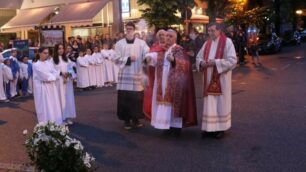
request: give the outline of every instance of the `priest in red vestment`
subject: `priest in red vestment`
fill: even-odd
[[[193,126],[197,124],[197,119],[195,95],[193,76],[190,62],[186,53],[182,47],[176,44],[177,34],[174,30],[168,30],[166,34],[166,51],[153,52],[146,54],[146,62],[155,68],[155,76],[152,99],[152,111],[151,124],[154,128],[172,131],[177,136],[179,136],[181,132],[181,128]]]
[[[143,109],[145,116],[148,120],[151,120],[152,99],[153,90],[155,74],[155,67],[147,65],[144,68],[145,73],[146,73],[148,79],[148,83],[145,88],[144,93],[144,98]],[[150,52],[156,52],[156,53],[165,51],[165,39],[166,31],[162,29],[158,31],[156,35],[156,43],[154,43],[150,49]]]

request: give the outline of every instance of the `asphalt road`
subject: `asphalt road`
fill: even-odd
[[[97,171],[129,171],[133,172],[142,171],[155,171],[162,172],[167,171],[232,172],[292,172],[306,172],[306,63],[306,43],[298,47],[284,48],[280,54],[261,56],[263,67],[256,68],[250,63],[243,67],[237,67],[233,74],[233,94],[232,127],[226,134],[225,138],[221,140],[209,139],[210,138],[201,139],[200,126],[184,129],[180,138],[163,136],[160,131],[152,128],[147,120],[143,129],[126,131],[122,127],[122,122],[116,119],[116,101],[117,97],[115,88],[104,88],[88,92],[76,91],[77,118],[74,125],[70,127],[71,135],[81,140],[87,150],[95,156],[96,160]],[[22,134],[23,129],[32,130],[36,122],[33,98],[21,98],[9,103],[0,103],[0,165],[20,164],[28,162],[23,145],[25,138]],[[201,119],[202,104],[201,79],[200,73],[195,75],[198,115],[198,119]]]

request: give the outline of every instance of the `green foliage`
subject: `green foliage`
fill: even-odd
[[[182,24],[184,20],[184,17],[181,17],[177,15],[176,14],[184,12],[189,9],[193,7],[195,5],[193,0],[166,0],[168,1],[162,0],[139,0],[137,1],[139,5],[146,5],[149,7],[140,11],[144,12],[143,13],[142,17],[147,20],[150,26],[154,26],[157,28],[166,28],[172,26],[170,25]]]
[[[242,25],[250,26],[250,25],[259,27],[264,25],[267,23],[271,23],[271,21],[273,17],[273,12],[267,7],[257,7],[250,10],[242,11],[238,11],[230,10],[230,12],[227,17],[227,19],[226,21],[230,24],[237,26]]]

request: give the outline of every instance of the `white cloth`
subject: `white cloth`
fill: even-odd
[[[117,84],[118,80],[119,66],[117,65],[115,61],[116,57],[116,54],[114,50],[112,49],[108,51],[110,51],[111,61],[112,61],[113,75],[113,80],[115,84],[116,82]]]
[[[105,82],[113,82],[114,80],[113,68],[113,64],[111,57],[112,59],[111,55],[112,55],[110,50],[102,49],[104,50],[101,50],[102,57],[104,58],[104,63],[105,61],[104,65],[105,71],[105,80],[106,78]]]
[[[173,116],[173,109],[171,104],[159,104],[157,101],[157,87],[158,87],[157,83],[157,79],[155,79],[154,82],[153,90],[152,103],[152,113],[151,124],[154,128],[161,129],[169,129],[170,127],[177,128],[182,128],[182,118],[178,118]],[[171,54],[172,49],[175,45],[175,44],[169,48],[166,52],[165,54],[163,66],[162,85],[162,95],[164,96],[167,85],[167,83],[169,72],[171,67],[171,63],[168,61],[166,57]],[[157,62],[157,53],[148,53],[150,54],[146,55],[151,57],[151,64],[149,65],[155,66]],[[157,78],[157,70],[155,70],[155,78]]]
[[[85,88],[90,86],[89,73],[89,65],[88,60],[84,57],[78,57],[77,60],[77,87],[80,88]]]
[[[67,78],[66,84],[65,82],[64,84],[64,79],[61,75],[58,80],[56,82],[58,90],[58,92],[60,100],[61,107],[63,120],[64,120],[68,118],[75,118],[76,116],[76,112],[75,101],[73,83],[73,77]],[[63,73],[69,73],[73,76],[75,76],[74,72],[72,68],[73,64],[69,59],[68,62],[65,62],[60,55],[59,58],[59,63],[57,64],[54,63],[54,66],[57,71]]]
[[[10,96],[13,97],[17,95],[17,85],[20,73],[20,72],[19,70],[16,74],[16,78],[12,80],[10,80]],[[19,65],[20,67],[20,65],[16,57],[10,56],[9,59],[13,59],[13,61],[17,62]]]
[[[101,53],[99,51],[98,53],[94,53],[93,52],[92,57],[95,61],[96,62],[94,68],[95,68],[96,76],[97,87],[101,87],[104,86],[105,78],[104,65],[104,61]]]
[[[5,93],[4,82],[4,77],[5,73],[4,68],[4,64],[1,63],[1,60],[0,62],[0,100],[6,100],[7,98]]]
[[[142,40],[135,38],[134,43],[130,44],[127,43],[126,39],[122,39],[116,43],[115,48],[116,55],[115,60],[116,62],[120,67],[118,78],[117,90],[136,91],[143,91],[144,89],[144,85],[143,81],[144,77],[143,70],[143,62],[145,55],[149,50],[149,48],[146,43]],[[136,57],[136,61],[135,62],[131,62],[131,65],[126,65],[128,60],[130,56],[134,56]]]
[[[90,86],[96,86],[97,84],[97,79],[95,65],[96,67],[96,59],[91,55],[85,55],[86,60],[88,61],[89,65],[88,70],[89,68],[89,78]]]
[[[20,63],[19,67],[20,65],[20,79],[28,79],[29,78],[28,69],[28,64],[24,63]]]
[[[209,95],[206,97],[204,97],[203,105],[202,122],[202,130],[210,132],[219,131],[223,131],[228,130],[231,126],[231,98],[232,90],[231,86],[232,70],[236,67],[237,59],[235,49],[231,39],[227,38],[224,52],[223,59],[216,59],[216,64],[218,72],[220,74],[220,79],[221,85],[222,95],[218,96]],[[215,56],[217,49],[219,39],[212,42],[211,48],[208,59],[215,59]],[[203,59],[203,55],[205,43],[197,55],[197,67],[199,70],[199,66]],[[207,83],[210,83],[213,68],[209,67],[207,71],[208,81]]]
[[[37,61],[37,62],[33,64],[33,77],[34,95],[34,99],[36,112],[38,120],[38,122],[47,122],[49,121],[54,122],[59,125],[60,123],[61,125],[63,120],[62,118],[62,114],[59,96],[58,93],[58,89],[56,85],[56,81],[59,77],[59,72],[55,69],[53,64],[49,61]]]

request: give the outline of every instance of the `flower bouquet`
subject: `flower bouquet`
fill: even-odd
[[[92,166],[91,163],[95,159],[85,151],[81,142],[68,136],[69,131],[67,126],[61,125],[57,125],[51,122],[47,123],[40,123],[35,126],[33,134],[26,140],[25,144],[27,151],[29,157],[32,163],[38,171],[51,172],[85,172],[90,171]]]

